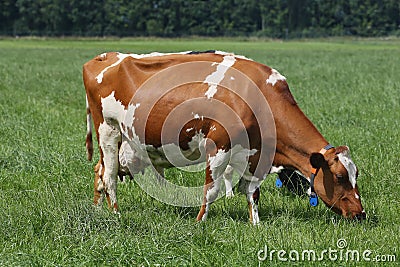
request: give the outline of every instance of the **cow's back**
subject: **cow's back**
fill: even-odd
[[[88,100],[96,131],[103,119],[101,99],[114,93],[114,98],[121,102],[123,106],[127,107],[135,94],[136,101],[142,105],[138,112],[145,112],[143,101],[147,101],[149,105],[153,105],[152,101],[156,98],[160,98],[157,107],[153,108],[153,114],[157,115],[154,121],[160,121],[160,114],[167,114],[177,105],[190,99],[205,97],[209,86],[205,81],[208,76],[215,71],[215,65],[222,62],[227,57],[234,57],[234,64],[231,68],[249,78],[246,84],[240,84],[240,80],[232,80],[230,84],[245,87],[252,83],[258,87],[265,87],[265,80],[270,68],[261,64],[229,54],[202,53],[153,55],[122,54],[115,52],[110,52],[99,55],[85,64],[83,68],[83,77]],[[246,99],[254,98],[254,94],[243,89],[240,97],[235,95],[231,88],[218,88],[218,93],[210,97],[209,101],[219,101],[230,107],[240,117],[251,116],[246,107]],[[193,76],[192,80],[189,85],[183,78]],[[160,90],[169,91],[161,97]],[[156,125],[148,124],[147,127],[161,127]],[[146,82],[153,82],[153,85],[147,85]],[[195,109],[192,115],[199,114]],[[171,105],[171,98],[176,104]],[[175,88],[170,88],[172,83]],[[251,120],[241,120],[246,122]]]

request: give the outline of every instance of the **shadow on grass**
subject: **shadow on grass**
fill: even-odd
[[[321,202],[318,208],[311,207],[307,204],[299,204],[299,202],[308,203],[308,198],[304,191],[307,187],[304,183],[300,184],[290,184],[286,181],[284,181],[285,188],[279,189],[279,194],[275,197],[280,198],[279,202],[285,201],[286,203],[271,202],[262,196],[267,192],[262,192],[259,208],[259,214],[261,223],[266,222],[271,222],[277,220],[287,220],[288,218],[306,223],[312,221],[319,221],[328,224],[340,224],[344,223],[348,224],[361,225],[358,221],[343,218],[332,211]],[[177,220],[185,220],[194,222],[201,207],[186,207],[172,206],[161,202],[153,198],[140,189],[138,190],[123,192],[128,194],[123,197],[131,203],[126,203],[120,202],[121,206],[121,213],[124,218],[126,213],[128,218],[136,220],[144,213],[150,218],[164,218],[173,217]],[[249,216],[246,197],[235,190],[235,197],[228,199],[224,197],[218,200],[210,206],[208,218],[225,219],[245,223],[249,223]],[[379,226],[379,219],[375,214],[369,215],[368,213],[367,219],[362,222],[363,226],[374,227]]]

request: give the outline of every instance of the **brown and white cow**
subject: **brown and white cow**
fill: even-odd
[[[236,169],[242,177],[240,189],[247,197],[251,222],[256,225],[259,221],[258,212],[259,186],[268,173],[278,171],[282,167],[297,170],[306,176],[315,176],[312,188],[329,208],[345,217],[356,218],[366,218],[362,207],[356,182],[357,169],[350,157],[348,146],[331,147],[310,121],[299,108],[291,93],[284,77],[275,70],[247,58],[219,51],[208,51],[203,53],[187,52],[166,54],[154,53],[145,55],[115,53],[104,53],[87,62],[83,69],[83,79],[86,90],[88,129],[86,143],[89,160],[93,151],[91,132],[92,117],[100,148],[100,159],[95,168],[94,193],[94,203],[99,205],[105,193],[110,207],[117,213],[117,175],[134,174],[142,171],[151,164],[161,173],[163,168],[180,165],[165,153],[168,146],[177,147],[190,163],[207,162],[203,203],[196,220],[205,220],[211,203],[216,199],[220,186],[220,178],[225,177],[227,196],[232,194],[231,176]]]

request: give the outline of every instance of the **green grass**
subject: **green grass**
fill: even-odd
[[[372,250],[372,256],[395,254],[398,262],[385,265],[399,264],[400,172],[400,74],[400,41],[335,39],[330,40],[279,42],[253,40],[195,39],[169,40],[158,39],[72,40],[50,39],[3,39],[0,45],[0,266],[205,266],[253,266],[288,265],[275,255],[272,260],[258,261],[256,254],[266,246],[271,250],[298,250],[313,249],[319,252],[325,249],[336,249],[337,239],[346,238],[348,249],[361,251]],[[253,228],[248,222],[246,201],[241,194],[230,200],[222,199],[213,204],[208,221],[204,223],[194,222],[199,208],[178,208],[161,203],[147,195],[133,181],[119,185],[120,218],[106,209],[98,210],[92,206],[92,184],[94,163],[86,161],[84,142],[85,134],[85,97],[81,74],[82,65],[99,53],[113,50],[139,53],[209,49],[231,51],[249,57],[278,69],[287,79],[293,94],[303,110],[332,144],[350,146],[353,158],[361,172],[358,183],[368,219],[360,224],[343,219],[329,211],[322,204],[316,208],[309,207],[307,199],[274,187],[274,177],[270,177],[263,183],[260,209],[261,225]],[[331,260],[326,257],[324,262],[299,261],[296,265],[335,266],[373,265],[377,263]],[[172,170],[168,172],[171,179],[183,180],[182,174]],[[197,185],[202,183],[203,175],[190,175]]]

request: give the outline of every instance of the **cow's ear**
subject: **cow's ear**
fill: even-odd
[[[310,157],[310,164],[311,164],[313,168],[321,168],[325,162],[325,160],[324,156],[320,153],[312,153]]]
[[[347,156],[349,156],[350,152],[349,151],[349,147],[347,146],[339,146],[335,148],[335,154],[339,154],[342,153]]]

